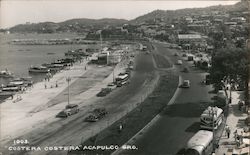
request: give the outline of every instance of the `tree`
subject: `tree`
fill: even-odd
[[[246,87],[246,85],[248,81],[248,70],[247,66],[249,64],[247,55],[248,51],[240,48],[222,48],[224,49],[219,49],[213,53],[212,58],[212,66],[210,70],[211,81],[214,85],[216,90],[217,90],[222,87],[226,88],[225,87],[225,84],[231,83],[233,82],[239,84],[244,83]]]

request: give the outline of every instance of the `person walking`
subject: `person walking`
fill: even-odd
[[[238,135],[239,139],[239,143],[240,145],[243,144],[243,131],[240,131],[242,132]]]
[[[226,125],[226,132],[227,138],[230,138],[230,135],[231,131],[228,125]]]
[[[235,142],[237,142],[238,136],[237,128],[234,133]]]
[[[243,104],[243,102],[241,101],[238,102],[238,107],[239,111],[241,111]]]
[[[119,123],[119,132],[120,134],[123,128],[122,122],[120,125]]]

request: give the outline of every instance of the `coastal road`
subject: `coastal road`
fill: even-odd
[[[183,65],[175,65],[177,72],[184,79],[190,80],[191,84],[191,87],[186,89],[182,88],[179,89],[178,95],[174,103],[168,106],[164,111],[160,113],[160,117],[141,137],[136,140],[135,144],[139,150],[124,151],[120,153],[120,154],[155,155],[174,155],[182,152],[187,142],[199,129],[199,117],[202,112],[212,101],[212,95],[208,93],[212,89],[211,86],[202,85],[201,82],[205,78],[205,73],[193,67],[192,63],[187,61],[183,60]],[[166,45],[155,43],[154,46],[157,52],[170,58],[170,61],[175,62],[179,59],[184,59],[180,56],[174,56],[175,50],[169,49],[165,47]],[[184,66],[188,67],[190,71],[189,73],[185,73],[181,72]]]
[[[18,138],[19,139],[27,139],[29,142],[28,146],[40,147],[42,148],[48,146],[68,146],[73,145],[75,146],[80,144],[84,134],[90,134],[101,127],[107,124],[107,120],[112,117],[116,117],[124,110],[126,110],[122,105],[126,104],[128,99],[133,98],[139,92],[144,89],[144,83],[151,79],[155,73],[156,69],[154,65],[153,59],[151,54],[139,53],[139,54],[136,60],[136,65],[135,70],[129,84],[121,88],[118,88],[119,90],[113,92],[105,97],[96,99],[95,101],[99,107],[101,106],[107,108],[109,113],[105,119],[95,123],[89,123],[84,121],[85,117],[91,109],[91,107],[83,107],[78,114],[72,116],[66,119],[59,119],[40,128],[34,130]],[[3,152],[7,154],[13,153],[14,154],[23,154],[27,151],[10,151],[4,150]],[[46,154],[61,154],[61,152],[46,151]],[[36,151],[32,151],[31,154],[44,154],[44,152]],[[12,145],[14,143],[11,141],[5,145],[8,146]]]

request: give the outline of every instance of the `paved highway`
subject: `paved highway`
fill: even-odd
[[[138,148],[138,150],[124,151],[120,154],[155,155],[173,155],[182,152],[187,142],[199,129],[199,117],[202,112],[207,106],[209,102],[213,102],[211,101],[212,95],[208,93],[212,88],[210,86],[202,85],[201,82],[205,77],[205,73],[193,67],[192,63],[184,60],[182,65],[175,65],[177,72],[184,79],[190,80],[191,84],[191,88],[180,88],[177,98],[173,104],[168,106],[160,115],[160,119],[155,123],[144,133],[142,137],[136,140],[135,144]],[[180,56],[174,56],[175,50],[167,49],[164,44],[155,43],[154,46],[159,54],[166,56],[173,62],[175,62],[179,59],[183,59],[181,55]],[[184,66],[188,67],[190,71],[189,73],[185,73],[181,72]]]

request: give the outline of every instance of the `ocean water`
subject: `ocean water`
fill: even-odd
[[[14,39],[59,39],[68,38],[83,37],[76,34],[63,34],[0,34],[0,70],[8,69],[9,71],[13,72],[16,77],[24,77],[31,76],[34,82],[38,82],[43,80],[46,74],[30,74],[27,69],[32,65],[40,65],[44,63],[49,63],[54,61],[58,59],[65,58],[64,53],[69,50],[73,50],[78,48],[82,48],[84,49],[92,47],[96,45],[16,45],[8,44],[8,42]],[[0,84],[5,84],[11,79],[0,78]]]

